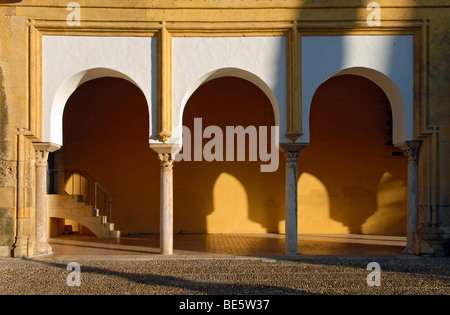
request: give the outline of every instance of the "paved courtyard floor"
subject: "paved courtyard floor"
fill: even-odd
[[[174,236],[174,257],[189,256],[251,256],[284,255],[284,235],[272,234],[183,234]],[[54,252],[49,258],[57,259],[59,257],[84,255],[96,256],[119,255],[145,255],[150,256],[159,254],[159,235],[153,234],[146,235],[126,235],[118,239],[106,240],[91,236],[70,235],[53,238],[49,240]],[[401,255],[406,245],[405,237],[385,236],[339,235],[299,235],[298,248],[298,255]]]
[[[393,237],[366,237],[358,235],[321,235],[299,235],[298,255],[292,256],[284,255],[284,238],[280,235],[255,235],[219,234],[215,235],[174,235],[174,256],[163,256],[159,254],[159,235],[127,235],[118,240],[102,240],[88,236],[71,235],[50,239],[54,251],[52,255],[22,259],[0,259],[0,295],[154,295],[146,298],[145,303],[164,303],[167,312],[177,311],[186,306],[188,301],[207,302],[215,304],[191,304],[203,307],[210,305],[212,311],[221,310],[230,311],[230,299],[239,299],[247,301],[264,301],[269,310],[277,312],[306,302],[291,297],[301,295],[450,295],[450,258],[421,257],[403,254],[404,239]],[[74,274],[77,270],[74,266],[78,266],[78,280]],[[78,285],[72,286],[74,280]]]

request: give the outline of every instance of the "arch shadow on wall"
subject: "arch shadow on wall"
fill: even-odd
[[[383,75],[369,69],[354,68],[341,71],[331,76],[321,84],[314,94],[310,112],[311,141],[309,146],[300,153],[299,164],[299,233],[354,234],[406,234],[406,199],[407,163],[405,158],[399,155],[400,151],[393,146],[392,138],[401,139],[405,136],[405,119],[403,99],[391,81]]]
[[[267,162],[248,160],[248,142],[246,143],[247,157],[245,162],[214,161],[210,162],[181,161],[175,164],[174,199],[174,232],[192,233],[256,233],[279,232],[279,222],[283,220],[284,208],[284,164],[280,162],[276,172],[264,173],[260,172],[260,166]],[[195,84],[197,88],[193,91],[189,91],[183,113],[183,123],[192,131],[192,121],[197,117],[203,117],[203,128],[212,125],[220,126],[225,132],[225,126],[273,126],[279,124],[278,104],[273,94],[264,82],[256,76],[243,70],[226,68],[207,74]],[[276,151],[278,161],[282,161],[281,153],[277,146]],[[233,219],[232,212],[240,210]],[[210,140],[205,139],[203,145]],[[193,231],[190,227],[196,227]]]
[[[265,178],[256,176],[257,182],[252,181],[252,174],[257,174],[258,170],[251,165],[241,169],[237,166],[225,164],[219,168],[206,164],[196,172],[209,172],[208,176],[202,179],[203,188],[191,193],[197,196],[193,199],[202,200],[203,204],[196,202],[190,203],[185,198],[181,211],[185,211],[191,206],[197,209],[202,208],[208,209],[201,216],[207,219],[202,230],[196,232],[219,232],[218,226],[222,223],[222,228],[227,224],[233,225],[231,218],[227,217],[224,209],[234,204],[233,197],[239,195],[242,203],[235,207],[245,209],[249,223],[246,227],[250,228],[254,232],[264,233],[271,232],[284,233],[284,167],[276,173],[269,175]],[[341,187],[344,203],[355,209],[361,206],[371,208],[362,215],[354,215],[354,222],[348,222],[348,218],[343,217],[339,212],[342,202],[333,197],[335,189],[327,177],[323,178],[320,172],[310,171],[303,168],[302,156],[311,152],[315,147],[311,146],[303,151],[300,157],[299,184],[305,173],[310,173],[310,179],[316,177],[316,182],[309,180],[308,183],[315,187],[317,183],[322,183],[323,192],[330,197],[322,215],[326,215],[332,220],[336,221],[335,227],[327,230],[309,230],[305,232],[328,233],[403,234],[402,224],[405,213],[403,209],[405,205],[405,161],[400,157],[392,157],[392,152],[397,151],[393,146],[385,147],[388,139],[394,137],[385,134],[388,128],[382,132],[380,144],[386,157],[399,161],[399,166],[378,172],[365,181],[371,184],[364,187],[364,180]],[[347,69],[329,77],[323,84],[343,77],[361,78],[372,84],[372,89],[378,90],[378,99],[384,106],[381,110],[381,124],[385,124],[390,117],[396,116],[395,122],[404,118],[403,100],[394,87],[388,85],[393,82],[371,69]],[[199,173],[194,172],[187,176],[190,184],[184,183],[185,189],[191,190],[185,186],[195,187]],[[372,80],[352,73],[369,73],[372,79],[385,80],[384,90]],[[192,227],[199,223],[199,217],[184,217],[182,214],[183,222],[196,221],[192,223]],[[219,78],[213,77],[205,77],[198,89]],[[360,158],[360,168],[364,168],[364,162],[371,153],[366,151]],[[333,152],[323,152],[317,159],[324,157],[332,158]],[[182,170],[183,166],[177,165],[177,176],[184,177]],[[226,232],[245,232],[246,228],[235,230],[229,230]],[[299,228],[306,223],[299,216]],[[386,216],[390,216],[390,223],[382,222]],[[275,191],[279,194],[277,198],[269,197]],[[180,178],[174,182],[176,186],[180,184]],[[333,139],[339,138],[340,134],[335,133]],[[267,181],[268,186],[262,189],[262,185]],[[175,203],[179,203],[180,197],[176,196]],[[327,161],[327,165],[333,165],[333,161]],[[394,105],[388,106],[392,98]],[[337,175],[344,179],[346,174]],[[396,210],[386,214],[389,209]],[[392,114],[387,113],[392,107]],[[213,213],[218,208],[220,213]],[[351,176],[359,176],[357,172]],[[401,134],[401,128],[396,132]],[[284,161],[281,155],[279,161]],[[218,190],[223,190],[222,196]],[[180,215],[176,213],[175,220]],[[298,194],[302,194],[301,187]],[[394,196],[398,192],[398,198]],[[233,124],[232,120],[228,122]],[[264,202],[260,201],[265,198]]]

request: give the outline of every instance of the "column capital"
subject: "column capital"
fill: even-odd
[[[420,141],[414,140],[416,141],[406,141],[398,145],[395,146],[404,152],[403,153],[407,158],[408,156],[409,163],[417,163],[419,154],[420,144],[421,146],[421,141]]]
[[[286,158],[286,164],[290,166],[296,166],[298,161],[298,157],[300,153],[300,151],[287,151],[285,152]]]
[[[35,155],[35,166],[38,167],[47,167],[49,151],[44,151],[46,150],[40,151],[42,150],[36,150]]]
[[[285,153],[286,157],[286,163],[289,164],[297,164],[297,160],[299,155],[301,151],[309,145],[309,143],[281,143],[280,146],[281,150]]]
[[[53,152],[58,150],[62,147],[61,146],[51,143],[33,143],[33,146],[35,150],[35,160],[36,158],[35,166],[38,167],[47,167],[48,156],[50,152]]]
[[[175,159],[173,154],[167,153],[161,153],[157,155],[159,156],[159,158],[161,161],[161,167],[166,169],[170,168],[169,169],[173,168],[173,163]]]

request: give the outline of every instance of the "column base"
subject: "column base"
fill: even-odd
[[[298,254],[298,235],[287,235],[286,233],[285,238],[285,255],[288,255],[293,256]]]
[[[45,242],[36,242],[35,247],[34,256],[49,255],[53,254],[53,250],[49,243]]]
[[[165,256],[169,256],[173,255],[173,251],[169,249],[170,250],[162,250],[160,251],[160,255]]]
[[[29,250],[28,246],[27,237],[25,236],[18,236],[14,245],[13,244],[12,252],[12,256],[15,258],[24,258],[28,256],[29,256]]]
[[[423,256],[442,257],[450,257],[450,227],[421,227],[414,232],[414,247],[412,251],[412,254]]]

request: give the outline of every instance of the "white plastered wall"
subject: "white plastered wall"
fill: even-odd
[[[408,35],[400,35],[398,36],[306,36],[302,38],[302,119],[304,135],[298,139],[298,142],[310,142],[309,125],[309,116],[312,99],[318,87],[327,79],[333,76],[343,74],[354,74],[363,76],[373,81],[383,90],[390,100],[393,113],[394,130],[393,139],[394,145],[413,138],[413,120],[414,84],[413,73],[414,69],[413,58],[413,37]]]
[[[286,77],[286,38],[281,36],[273,37],[227,37],[219,38],[215,37],[173,38],[173,122],[174,132],[169,142],[181,144],[182,119],[184,108],[189,98],[200,85],[212,79],[225,76],[236,76],[247,80],[258,86],[270,99],[274,108],[275,119],[280,126],[280,142],[291,142],[286,136],[286,105],[287,100]],[[211,106],[215,106],[212,101]]]
[[[43,142],[51,142],[56,144],[63,145],[62,123],[65,104],[72,93],[82,84],[90,80],[103,77],[115,77],[124,79],[131,82],[141,89],[147,100],[150,118],[150,136],[155,133],[156,106],[156,39],[149,37],[96,37],[74,36],[43,36]]]

